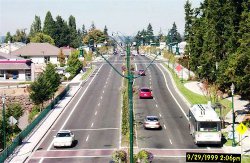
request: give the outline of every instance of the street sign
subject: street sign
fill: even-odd
[[[176,67],[176,69],[179,73],[182,69],[182,67],[179,63]]]
[[[70,77],[70,73],[66,73],[65,75],[67,79],[68,78]]]
[[[242,135],[247,131],[247,127],[242,123],[241,123],[236,127],[236,131],[241,135]]]
[[[17,120],[12,116],[10,117],[9,118],[9,123],[12,127],[13,126],[17,123]]]

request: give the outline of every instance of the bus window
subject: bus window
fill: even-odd
[[[219,131],[220,129],[219,124],[218,126],[218,122],[199,122],[198,129],[200,131],[213,131],[211,132],[215,131]]]

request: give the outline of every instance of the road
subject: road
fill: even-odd
[[[188,124],[188,120],[186,116],[188,112],[188,107],[181,98],[176,92],[169,76],[164,68],[158,64],[153,64],[146,70],[146,75],[136,79],[135,82],[135,86],[138,90],[142,87],[148,87],[152,89],[153,93],[153,99],[139,99],[138,93],[136,97],[135,108],[135,120],[137,125],[136,129],[138,149],[145,149],[151,151],[156,154],[162,155],[169,156],[168,158],[160,158],[166,161],[173,162],[183,162],[185,155],[185,151],[195,151],[200,150],[206,151],[210,150],[210,147],[202,146],[204,147],[197,147],[194,143],[192,138],[189,133]],[[162,128],[161,130],[145,130],[143,127],[143,119],[148,115],[155,115],[159,117]],[[136,70],[142,69],[146,69],[149,64],[151,60],[144,56],[136,56],[134,62]],[[211,150],[217,151],[221,151],[221,149],[215,147]],[[171,157],[175,157],[174,159]]]
[[[121,107],[120,100],[121,96],[120,91],[122,82],[122,78],[114,71],[111,68],[108,64],[98,63],[98,67],[94,73],[82,87],[75,97],[70,103],[43,140],[42,141],[37,150],[32,156],[29,162],[42,162],[46,163],[53,162],[81,162],[86,159],[84,162],[106,162],[110,159],[110,155],[113,150],[119,148],[120,136],[120,121]],[[74,132],[76,140],[73,148],[63,148],[55,149],[52,145],[53,136],[55,135],[57,131],[63,129],[68,129]],[[118,56],[112,56],[109,60],[114,63],[116,62],[121,63],[122,58]],[[121,64],[114,64],[120,70]],[[94,157],[88,158],[91,156],[96,156]],[[98,157],[99,154],[102,158]]]
[[[98,61],[96,70],[87,82],[83,84],[81,88],[75,97],[70,103],[51,129],[46,135],[35,152],[33,154],[28,162],[31,163],[37,162],[41,163],[68,162],[85,162],[83,163],[109,162],[112,151],[121,148],[120,140],[121,110],[121,89],[122,79],[106,62]],[[221,152],[220,148],[197,147],[193,142],[193,138],[189,135],[188,124],[186,114],[188,110],[187,106],[175,91],[174,87],[167,72],[161,65],[157,63],[152,64],[146,72],[146,76],[135,79],[134,85],[137,90],[143,86],[150,87],[153,91],[154,99],[139,99],[138,93],[134,93],[135,102],[134,109],[136,129],[135,152],[144,149],[152,152],[155,156],[154,162],[181,162],[185,161],[185,153],[188,151],[201,151],[205,152],[212,150],[215,152]],[[61,129],[68,129],[73,131],[77,140],[72,148],[61,148],[55,149],[52,145],[53,136]],[[148,115],[156,115],[160,117],[160,121],[162,126],[162,130],[145,130],[142,125],[144,117]],[[135,66],[136,70],[145,69],[151,60],[145,56],[136,56],[132,62]],[[108,58],[120,72],[124,58],[118,55]]]

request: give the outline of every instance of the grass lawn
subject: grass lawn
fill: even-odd
[[[82,80],[86,80],[91,73],[95,70],[95,65],[92,65],[92,68],[88,68],[84,74],[83,73]]]

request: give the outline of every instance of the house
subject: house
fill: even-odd
[[[32,70],[32,64],[31,60],[18,57],[14,58],[9,54],[7,54],[0,52],[0,81],[8,82],[11,81],[19,81],[17,82],[24,81],[30,81],[34,80],[34,74]]]
[[[31,59],[34,64],[46,64],[49,62],[51,62],[53,64],[59,65],[58,56],[58,55],[60,52],[60,48],[57,47],[48,43],[30,43],[26,46],[21,48],[11,53],[14,55],[25,58],[26,59]],[[67,59],[70,54],[68,52],[64,54],[66,58]]]

